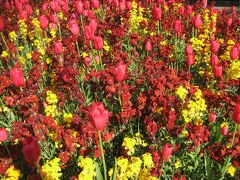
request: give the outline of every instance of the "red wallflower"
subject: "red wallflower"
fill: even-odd
[[[38,164],[40,159],[41,151],[39,144],[36,138],[35,138],[31,136],[32,137],[28,137],[23,140],[23,146],[22,151],[24,158],[24,159],[30,166],[34,166]]]
[[[162,155],[164,159],[164,161],[168,161],[169,160],[171,155],[172,155],[173,151],[173,148],[171,144],[165,144],[162,150]]]
[[[237,104],[234,109],[232,119],[233,117],[233,119],[236,123],[240,124],[240,104]]]
[[[0,14],[0,32],[3,31],[4,23],[3,18]]]

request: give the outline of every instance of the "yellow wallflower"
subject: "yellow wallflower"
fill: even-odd
[[[53,93],[53,92],[49,90],[49,91],[46,92],[47,95],[46,100],[48,104],[54,104],[58,102],[57,95]]]
[[[182,166],[182,164],[180,160],[177,160],[174,165],[175,165],[176,170],[177,169]]]
[[[126,173],[126,177],[128,177],[130,179],[136,179],[139,175],[141,168],[142,164],[142,160],[138,157],[132,157],[129,164],[128,163],[128,167]]]
[[[54,158],[54,159],[49,161],[48,159],[47,161],[42,167],[42,171],[44,174],[44,180],[59,180],[62,175],[60,165],[60,159],[58,158]]]
[[[5,179],[6,180],[18,180],[21,176],[20,170],[19,169],[15,169],[15,167],[14,166],[10,166],[7,170],[6,172],[7,176]]]
[[[78,177],[79,180],[91,180],[95,178],[96,174],[95,165],[93,159],[92,159],[88,157],[84,158],[81,156],[80,155],[79,160],[78,166],[82,168],[82,170]]]
[[[123,142],[122,146],[128,151],[127,154],[130,155],[134,154],[135,150],[134,148],[137,143],[137,142],[134,138],[126,137],[125,137],[123,141]]]
[[[1,55],[4,59],[6,57],[8,56],[8,52],[7,51],[3,51]]]
[[[9,37],[11,41],[16,41],[17,37],[17,33],[16,35],[15,31],[13,31],[9,33]]]
[[[153,167],[153,163],[152,156],[150,153],[146,153],[142,155],[144,167],[148,168],[152,168]]]
[[[236,169],[233,165],[230,165],[227,170],[227,174],[228,173],[233,177],[235,173]]]
[[[176,92],[176,96],[177,94],[179,96],[181,100],[184,100],[188,94],[188,90],[182,86],[179,86]]]

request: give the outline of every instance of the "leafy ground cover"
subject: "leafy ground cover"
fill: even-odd
[[[27,0],[4,1],[0,0],[0,144],[0,180],[26,179],[33,180],[44,179],[48,180],[71,179],[87,180],[92,179],[140,179],[144,180],[167,179],[181,180],[190,179],[239,179],[240,155],[240,60],[239,56],[240,48],[240,18],[235,8],[214,9],[214,2],[207,6],[204,0],[191,5],[187,1],[175,0],[168,1],[160,0],[133,1],[117,0],[56,0],[35,2]]]

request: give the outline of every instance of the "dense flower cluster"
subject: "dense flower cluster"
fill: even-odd
[[[102,179],[165,179],[237,179],[240,175],[240,44],[239,40],[240,26],[240,18],[235,7],[230,8],[216,9],[213,2],[206,4],[205,0],[198,1],[194,4],[179,0],[144,0],[51,0],[38,2],[26,0],[0,0],[0,179]]]

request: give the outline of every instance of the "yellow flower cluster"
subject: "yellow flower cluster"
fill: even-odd
[[[73,116],[71,113],[64,113],[63,115],[63,119],[66,124],[67,122],[67,127],[70,127],[71,125],[72,120]]]
[[[145,18],[143,18],[143,14],[144,8],[142,8],[138,7],[138,5],[134,0],[132,3],[132,9],[130,11],[130,19],[129,17],[130,31],[132,33],[139,33],[137,32],[141,33],[146,32],[146,29],[143,29],[143,31],[140,27],[140,22],[142,22],[142,21],[147,19]]]
[[[15,167],[14,166],[10,166],[7,170],[6,173],[7,177],[2,178],[5,180],[16,180],[20,179],[21,175],[20,170],[19,169],[15,169]]]
[[[139,157],[131,157],[130,159],[121,157],[120,156],[117,160],[116,179],[120,180],[137,179],[142,179],[140,180],[149,179],[154,180],[158,178],[152,176],[151,173],[151,171],[153,167],[153,163],[151,154],[147,153],[144,153],[141,158]],[[110,178],[113,174],[113,167],[109,172],[109,173]]]
[[[46,116],[50,116],[50,114],[53,118],[54,117],[57,115],[57,108],[56,104],[58,101],[56,94],[55,94],[51,91],[47,91],[46,93],[47,95],[46,100],[48,104],[48,105],[45,109]]]
[[[22,37],[26,38],[27,34],[27,24],[23,21],[25,20],[19,20],[18,22],[19,30],[21,37]]]
[[[229,79],[233,79],[235,80],[240,79],[240,60],[234,60],[236,61],[232,61],[229,68],[227,72],[227,76]]]
[[[95,165],[93,159],[92,159],[88,157],[84,158],[81,156],[80,155],[79,160],[78,166],[82,168],[82,170],[78,177],[79,180],[93,180],[95,178],[96,174]]]
[[[184,101],[189,92],[187,92],[189,91],[182,86],[179,86],[175,93],[176,93],[177,97],[178,95],[182,101]]]
[[[48,159],[47,161],[42,167],[42,171],[44,175],[44,180],[59,180],[62,175],[60,165],[59,166],[60,162],[60,159],[58,158],[54,158],[54,159],[50,161]]]
[[[203,35],[199,35],[199,38],[195,37],[192,37],[190,40],[191,45],[192,43],[192,47],[193,49],[195,54],[195,58],[196,62],[199,61],[202,55],[203,49],[204,49],[206,44],[205,41],[205,36]]]
[[[228,172],[233,178],[236,171],[236,168],[232,165],[230,165],[227,170],[227,174]]]
[[[16,35],[15,31],[11,31],[9,34],[9,37],[12,42],[16,41],[17,37],[17,33]]]
[[[203,122],[202,117],[204,112],[207,111],[207,106],[204,99],[202,97],[202,92],[199,88],[195,93],[192,99],[192,100],[189,101],[187,107],[182,110],[182,115],[186,123],[194,121],[195,124],[197,125],[201,125]]]
[[[135,146],[139,145],[140,146],[146,147],[147,145],[147,144],[143,139],[142,141],[143,136],[139,133],[136,133],[134,138],[126,137],[124,138],[122,146],[126,149],[124,150],[127,150],[127,153],[129,156],[134,154],[135,152]]]

